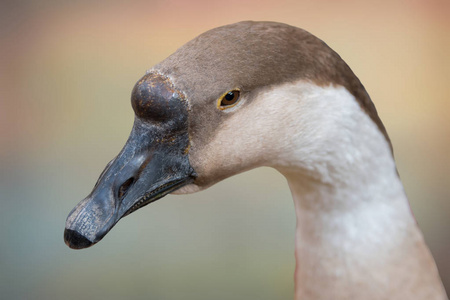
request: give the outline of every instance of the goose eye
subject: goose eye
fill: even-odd
[[[239,100],[240,95],[240,91],[238,90],[231,90],[220,97],[218,105],[219,109],[225,109],[234,106]]]

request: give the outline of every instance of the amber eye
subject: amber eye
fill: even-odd
[[[234,106],[239,100],[240,95],[240,91],[238,90],[232,90],[222,95],[222,96],[219,100],[219,101],[218,105],[220,109],[225,109]]]

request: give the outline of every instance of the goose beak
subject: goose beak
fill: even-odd
[[[159,100],[167,103],[174,114],[167,114],[164,122],[156,122],[145,118],[145,115],[137,115],[130,137],[121,152],[108,164],[98,180],[92,192],[71,211],[66,221],[64,236],[65,243],[71,248],[76,249],[86,248],[100,241],[121,218],[193,181],[195,174],[189,163],[187,151],[189,142],[187,131],[187,109],[184,113],[182,101],[172,99]],[[144,82],[142,89],[157,88],[164,90],[170,88],[159,81],[159,86],[153,82],[150,86]],[[133,97],[141,96],[135,87]],[[170,107],[171,100],[174,100],[174,107]],[[172,92],[168,98],[177,96]],[[152,92],[161,95],[161,90]]]

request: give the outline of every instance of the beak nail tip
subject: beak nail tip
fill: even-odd
[[[93,245],[95,243],[93,243],[85,237],[76,231],[75,230],[67,229],[67,227],[64,231],[64,240],[67,246],[68,246],[73,249],[81,249],[89,247]]]

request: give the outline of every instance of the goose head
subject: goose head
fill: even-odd
[[[332,100],[316,106],[310,103],[320,103],[321,99],[312,95],[315,88],[339,87],[356,99],[354,105],[359,107],[367,114],[387,140],[387,135],[372,103],[360,82],[340,57],[323,42],[306,31],[280,23],[264,22],[242,22],[210,30],[184,45],[166,59],[149,70],[136,84],[132,92],[131,101],[135,114],[133,129],[123,149],[105,168],[92,192],[72,210],[67,219],[64,236],[67,246],[78,249],[88,247],[98,242],[121,218],[169,193],[188,193],[200,191],[226,178],[259,166],[270,166],[286,172],[295,171],[305,178],[324,181],[329,180],[320,170],[327,167],[324,158],[332,145],[342,145],[342,135],[333,134],[342,129],[342,118],[323,111],[321,107],[333,105]]]

